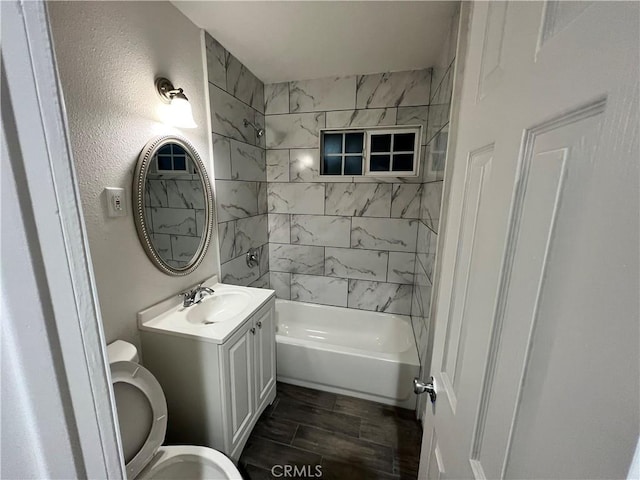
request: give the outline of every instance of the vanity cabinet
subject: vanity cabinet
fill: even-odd
[[[226,387],[225,404],[228,408],[227,428],[230,433],[231,452],[236,451],[240,441],[249,435],[257,417],[256,412],[262,412],[272,400],[271,395],[274,390],[276,378],[275,371],[275,316],[273,308],[267,308],[260,311],[248,322],[229,340],[222,345],[222,366],[225,378],[229,379],[228,389]]]
[[[254,312],[222,343],[215,343],[204,338],[141,329],[142,351],[142,362],[154,375],[160,383],[167,399],[168,417],[166,444],[191,444],[208,446],[221,451],[234,460],[238,459],[247,440],[261,413],[275,399],[276,389],[275,324],[275,301],[272,297]]]

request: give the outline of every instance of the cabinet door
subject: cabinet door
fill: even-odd
[[[245,431],[250,426],[255,410],[254,390],[255,386],[254,375],[254,348],[253,343],[254,337],[252,321],[248,323],[228,341],[222,347],[223,354],[224,374],[226,381],[225,393],[227,434],[225,438],[225,443],[229,442],[228,447],[228,452],[232,451],[238,439],[240,439]]]
[[[256,370],[256,403],[257,407],[261,407],[276,380],[275,332],[275,318],[274,307],[272,306],[257,316],[254,322],[255,326],[255,352],[256,358],[255,362]]]

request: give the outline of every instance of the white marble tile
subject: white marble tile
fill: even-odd
[[[424,145],[427,143],[428,122],[429,106],[419,106],[417,107],[399,107],[397,115],[397,125],[418,125],[422,126],[422,135],[421,144]]]
[[[354,279],[386,281],[387,268],[389,253],[384,251],[342,248],[325,248],[325,275]]]
[[[264,112],[264,85],[256,76],[233,55],[229,55],[227,71],[227,86],[226,91],[242,101],[260,112]]]
[[[439,222],[443,181],[424,183],[424,187],[421,205],[421,218],[434,232],[438,232],[438,226]]]
[[[208,82],[212,83],[226,91],[227,86],[226,81],[226,72],[228,60],[228,53],[224,47],[206,32],[205,35],[205,40],[207,63]]]
[[[148,179],[145,183],[146,196],[145,205],[149,207],[169,207],[166,180],[154,179]]]
[[[379,109],[345,110],[335,111],[330,111],[326,112],[326,128],[366,127],[395,125],[397,118],[397,108],[381,108]]]
[[[240,101],[221,89],[209,83],[210,104],[212,127],[213,132],[238,140],[252,144],[256,144],[256,139],[255,130],[250,126],[245,127],[243,123],[244,118],[254,123],[255,119],[255,110]]]
[[[220,262],[224,263],[234,258],[235,246],[235,221],[230,221],[226,222],[218,223],[218,240],[220,252]]]
[[[417,306],[421,316],[426,318],[430,316],[430,310],[431,292],[432,288],[431,283],[419,261],[416,266],[414,291],[415,303]]]
[[[389,217],[391,210],[391,192],[392,188],[391,184],[360,184],[351,183],[347,184],[327,184],[326,189],[325,212],[328,215],[359,216]]]
[[[423,221],[420,221],[418,225],[418,235],[417,239],[416,252],[419,254],[425,254],[429,252],[429,247],[431,243],[431,238],[430,238],[433,233],[426,225]]]
[[[231,167],[232,179],[236,180],[255,181],[266,181],[266,165],[265,150],[259,147],[235,140],[231,140]]]
[[[367,310],[409,315],[411,311],[411,305],[412,285],[407,285],[395,284],[361,280],[349,280],[348,307]]]
[[[358,76],[356,109],[366,108],[429,105],[430,75],[428,69],[420,70],[386,73]]]
[[[427,134],[427,143],[431,143],[436,134],[448,124],[449,120],[449,116],[450,104],[443,104],[439,105],[433,105],[429,107],[428,129]]]
[[[265,105],[264,110],[265,114],[278,114],[289,113],[289,82],[281,82],[283,83],[267,84],[264,87],[264,91]]]
[[[279,213],[324,214],[324,198],[325,188],[324,184],[314,183],[268,183],[268,205],[269,213]]]
[[[267,215],[259,215],[236,220],[235,235],[235,256],[246,254],[250,248],[257,248],[268,242],[268,238]]]
[[[291,182],[312,182],[335,183],[348,183],[352,182],[353,177],[340,175],[336,176],[320,176],[319,148],[312,149],[293,149],[289,150],[290,154],[290,169],[289,176]]]
[[[171,245],[171,236],[167,234],[153,234],[153,232],[150,236],[152,245],[160,257],[164,260],[173,260]]]
[[[293,274],[291,278],[291,300],[311,303],[345,307],[347,306],[348,285],[348,280],[340,278],[334,278],[322,276]]]
[[[355,217],[352,219],[351,248],[359,248],[383,250],[413,252],[415,251],[417,234],[418,221],[406,219],[374,218]]]
[[[433,138],[428,146],[424,147],[427,151],[427,160],[424,171],[423,178],[425,182],[438,181],[443,180],[446,164],[449,124],[439,131]]]
[[[270,289],[270,277],[268,272],[267,272],[252,283],[248,286],[255,288],[261,288]]]
[[[266,176],[268,182],[289,182],[289,159],[290,151],[286,149],[284,150],[266,150]]]
[[[290,224],[290,214],[274,214],[270,213],[268,216],[268,236],[270,242],[281,243],[291,243]]]
[[[387,281],[392,283],[413,284],[414,280],[415,254],[407,252],[389,252],[389,259],[387,275]]]
[[[199,180],[175,180],[167,179],[165,182],[167,188],[168,206],[172,208],[185,208],[204,209],[206,205],[202,182]]]
[[[309,215],[291,215],[291,243],[295,244],[325,246],[336,246],[349,247],[350,241],[351,219],[347,217],[337,216]]]
[[[431,104],[447,104],[451,102],[452,87],[453,73],[453,65],[449,66],[444,74],[444,76],[436,88],[435,94],[432,96]]]
[[[171,235],[171,243],[173,260],[182,261],[188,263],[192,260],[200,245],[201,239],[200,237],[183,236],[175,235]]]
[[[228,180],[216,180],[216,201],[218,217],[218,222],[222,222],[235,219],[256,215],[258,212],[258,186],[257,182],[230,181]]]
[[[269,262],[269,243],[265,243],[260,247],[258,248],[259,254],[259,267],[260,275],[262,276],[268,273],[270,265]]]
[[[315,148],[319,147],[319,130],[325,126],[325,113],[303,113],[301,114],[275,115],[268,115],[266,118],[266,148],[272,149],[277,148]]]
[[[196,230],[198,235],[202,235],[205,229],[205,222],[206,214],[205,210],[201,209],[195,210],[196,218]],[[217,221],[216,216],[214,212],[211,212],[211,221],[213,225]]]
[[[265,214],[268,212],[267,189],[267,182],[259,182],[257,186],[258,214]]]
[[[265,131],[265,115],[259,112],[255,112],[255,124],[258,129]],[[266,135],[264,134],[258,138],[257,133],[254,137],[254,144],[262,148],[266,148]]]
[[[256,281],[260,277],[260,273],[258,267],[248,267],[245,257],[243,255],[237,257],[230,261],[221,264],[221,283],[236,285],[247,286]]]
[[[291,296],[291,273],[269,271],[271,288],[276,291],[276,297],[281,299],[290,300]]]
[[[231,155],[230,140],[224,136],[214,133],[212,135],[214,166],[214,177],[216,180],[225,179],[231,179]]]
[[[308,274],[322,275],[324,270],[324,247],[281,244],[271,243],[269,249],[269,261],[271,270],[275,271]]]
[[[155,233],[173,234],[180,235],[197,236],[195,210],[179,208],[155,208],[151,208],[152,213],[153,231]]]
[[[357,76],[349,76],[347,77],[330,77],[312,80],[294,81],[289,83],[290,112],[294,113],[324,111],[354,108],[355,106]]]
[[[423,186],[420,184],[393,184],[392,198],[391,203],[391,217],[396,218],[420,218],[420,205]]]

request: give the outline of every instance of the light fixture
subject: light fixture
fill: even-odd
[[[175,126],[179,128],[196,128],[197,126],[194,120],[191,106],[187,98],[184,94],[182,88],[175,88],[171,82],[167,78],[160,77],[155,80],[155,84],[157,91],[163,102],[170,105],[168,120]]]

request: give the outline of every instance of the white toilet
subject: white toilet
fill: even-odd
[[[242,479],[241,475],[230,459],[220,452],[210,448],[197,446],[162,446],[167,427],[167,408],[165,396],[159,383],[152,374],[138,363],[138,355],[135,345],[119,340],[109,345],[107,349],[110,365],[123,447],[127,476],[130,480],[159,479]]]

